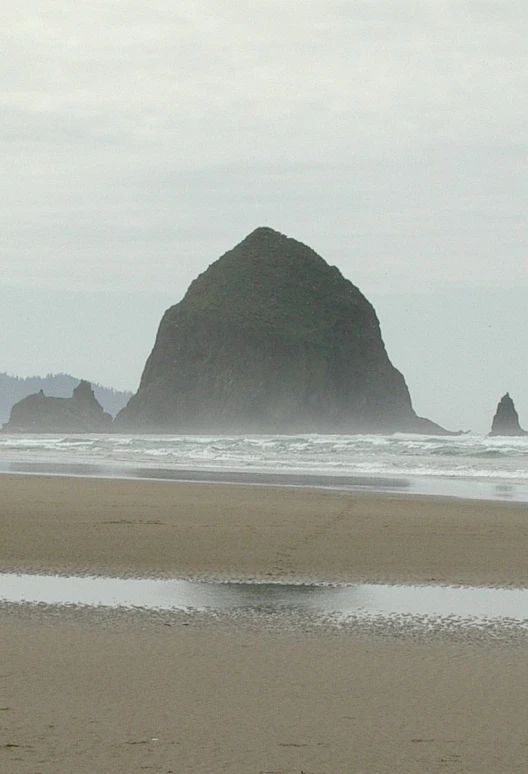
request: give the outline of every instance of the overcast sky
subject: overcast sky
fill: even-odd
[[[231,0],[89,0],[27,0],[4,7],[1,40],[0,142],[1,146],[0,369],[21,375],[63,370],[114,386],[135,389],[164,308],[180,300],[193,277],[259,225],[268,225],[308,244],[355,283],[376,306],[390,358],[404,372],[418,411],[448,426],[487,430],[498,399],[508,388],[528,427],[527,224],[528,5],[517,0],[255,0],[246,4]]]

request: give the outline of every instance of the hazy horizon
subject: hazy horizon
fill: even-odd
[[[377,310],[389,358],[405,377],[417,412],[449,428],[488,432],[499,397],[510,391],[524,426],[528,426],[526,297],[528,291],[526,141],[528,60],[527,49],[528,7],[517,0],[378,1],[309,0],[301,5],[262,0],[248,8],[225,0],[184,0],[175,8],[164,2],[80,5],[70,0],[31,0],[6,9],[2,37],[4,56],[0,141],[5,164],[1,186],[5,213],[0,254],[0,371],[26,376],[63,371],[120,389],[136,389],[164,309],[180,300],[194,277],[258,226],[267,225],[305,243],[357,285]]]
[[[528,328],[516,330],[517,321],[524,312],[526,295],[524,290],[481,292],[470,288],[438,294],[368,294],[380,320],[382,335],[391,361],[404,375],[417,413],[453,430],[461,429],[487,433],[499,399],[507,390],[512,395],[522,423],[528,427],[528,395],[523,378],[523,362],[517,360],[518,352],[528,351]],[[136,391],[145,362],[153,346],[159,322],[163,313],[171,304],[169,296],[158,294],[98,295],[98,317],[92,315],[96,303],[92,294],[72,293],[54,311],[44,332],[30,314],[35,299],[20,291],[0,292],[0,338],[4,352],[8,352],[8,309],[17,306],[21,311],[20,339],[24,341],[25,354],[24,361],[14,349],[0,369],[19,376],[45,375],[50,372],[66,372],[116,389]],[[61,294],[51,291],[40,291],[38,307],[56,305]],[[61,343],[51,355],[45,344],[49,338]],[[141,325],[137,325],[136,310],[142,301]],[[112,332],[111,343],[106,342],[109,328]],[[66,329],[70,331],[65,340],[62,332]],[[132,337],[130,327],[133,320],[135,324]],[[103,342],[105,355],[100,357]]]

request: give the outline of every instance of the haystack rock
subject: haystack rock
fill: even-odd
[[[522,429],[519,422],[519,418],[512,399],[507,392],[501,399],[498,404],[496,412],[492,422],[491,436],[521,436],[528,435],[528,432]]]
[[[441,427],[415,414],[403,375],[391,364],[382,341],[379,323],[373,307],[354,285],[307,246],[268,228],[258,228],[193,281],[182,301],[167,310],[161,321],[155,344],[146,363],[139,389],[115,420],[115,430],[202,433],[293,433],[308,432],[331,433],[406,432],[446,433]]]
[[[111,430],[112,422],[112,417],[105,412],[95,397],[89,382],[82,380],[74,390],[71,398],[63,398],[46,396],[42,390],[24,398],[13,406],[9,420],[3,427],[4,432],[98,432]]]

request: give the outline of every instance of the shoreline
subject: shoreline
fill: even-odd
[[[416,475],[342,475],[301,472],[273,472],[254,470],[237,470],[176,468],[139,466],[134,464],[81,462],[70,463],[46,461],[0,461],[0,475],[63,476],[78,478],[96,478],[118,480],[168,481],[186,483],[216,484],[308,488],[324,490],[397,494],[416,496],[497,502],[528,503],[528,482],[481,478]]]
[[[528,587],[528,505],[510,502],[482,501],[346,490],[122,479],[4,474],[0,476],[3,506],[0,516],[0,571],[182,578],[198,580],[250,580],[353,583],[358,582]]]

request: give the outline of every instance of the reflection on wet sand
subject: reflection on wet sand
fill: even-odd
[[[319,617],[333,616],[344,620],[351,617],[357,618],[405,616],[465,621],[506,620],[528,627],[528,589],[515,589],[470,587],[386,585],[379,584],[327,585],[282,584],[278,583],[193,582],[182,580],[131,579],[100,577],[0,574],[0,600],[9,603],[44,603],[54,605],[79,605],[170,610],[234,611],[239,610],[308,612]]]
[[[528,485],[498,483],[491,480],[427,476],[391,477],[347,475],[330,475],[307,473],[267,473],[255,471],[238,471],[211,469],[203,470],[177,468],[143,467],[113,463],[104,464],[33,461],[29,462],[0,460],[0,473],[93,477],[101,478],[158,480],[182,482],[306,487],[406,494],[428,496],[456,497],[466,499],[493,500],[509,500],[517,502],[528,502]]]
[[[304,486],[336,488],[363,488],[375,491],[386,490],[393,491],[407,489],[411,485],[407,479],[369,476],[325,475],[278,473],[261,473],[257,471],[203,470],[128,466],[116,464],[101,465],[78,463],[72,463],[0,461],[0,473],[18,473],[42,475],[83,476],[118,478],[147,479],[204,483],[226,483],[289,486]]]

